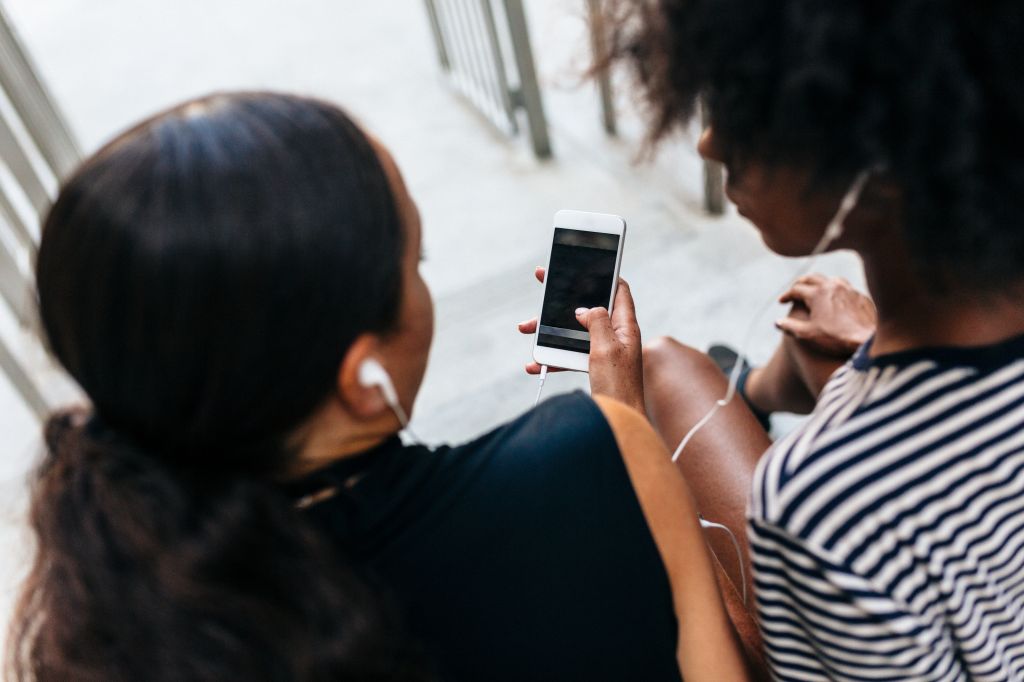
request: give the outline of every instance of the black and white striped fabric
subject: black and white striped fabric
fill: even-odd
[[[1024,680],[1024,340],[1023,336],[991,347],[906,352],[870,359],[867,346],[833,376],[820,397],[818,407],[803,426],[774,445],[757,468],[748,514],[758,604],[768,656],[776,677],[786,680]]]

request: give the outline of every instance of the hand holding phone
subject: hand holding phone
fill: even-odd
[[[641,334],[636,320],[634,304],[628,284],[619,278],[613,309],[611,313],[601,307],[582,311],[578,318],[591,335],[590,374],[591,393],[604,395],[614,398],[645,414]]]
[[[545,286],[540,320],[535,319],[519,324],[520,332],[535,335],[534,362],[527,365],[527,373],[539,373],[541,365],[589,371],[593,393],[609,395],[643,412],[642,344],[629,285],[617,277],[626,223],[617,216],[561,210],[555,217],[555,234],[548,269],[538,268],[535,275]]]
[[[627,282],[620,278],[610,319],[612,336],[605,336],[600,328],[591,331],[592,350],[590,355],[589,374],[592,393],[608,395],[640,411],[644,412],[644,395],[641,335],[636,320],[634,302]],[[519,331],[524,334],[535,335],[539,319],[534,318],[517,324]],[[534,361],[525,366],[527,374],[536,375],[541,372],[541,365]],[[536,278],[543,284],[546,269],[538,266],[535,271]],[[592,317],[588,314],[583,320],[589,325]],[[556,368],[550,371],[561,371]]]

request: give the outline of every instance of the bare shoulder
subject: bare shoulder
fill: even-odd
[[[667,448],[646,417],[634,409],[614,399],[598,395],[593,398],[609,424],[635,487],[639,484],[646,484],[648,477],[655,476],[659,479],[669,479],[665,482],[671,485],[677,481],[679,489],[686,489],[681,473],[671,462]]]
[[[613,399],[598,395],[594,399],[610,425],[640,505],[664,562],[671,573],[673,564],[687,543],[695,540],[694,531],[698,529],[696,507],[681,473],[672,463],[666,447],[645,416],[633,409]]]
[[[683,677],[690,680],[749,679],[741,647],[720,593],[715,564],[705,543],[699,523],[696,504],[681,473],[671,461],[668,450],[645,416],[625,405],[607,397],[595,396],[595,401],[611,427],[640,506],[669,578],[673,595],[673,604],[679,626],[678,659]]]

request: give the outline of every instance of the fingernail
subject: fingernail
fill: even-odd
[[[582,307],[575,309],[575,315],[578,317],[584,315],[587,311],[589,309]]]

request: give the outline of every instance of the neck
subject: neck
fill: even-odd
[[[376,447],[398,433],[400,427],[394,415],[384,414],[380,418],[368,421],[355,419],[333,405],[328,407],[292,437],[292,441],[299,453],[291,473],[297,477],[328,465],[338,460],[358,455]]]
[[[934,286],[913,272],[910,256],[903,244],[883,243],[883,247],[861,251],[869,289],[878,311],[878,326],[871,353],[877,355],[924,347],[947,346],[977,346],[995,343],[1024,333],[1024,300],[1012,295],[1024,282],[997,292],[977,292],[952,286],[938,293]]]

